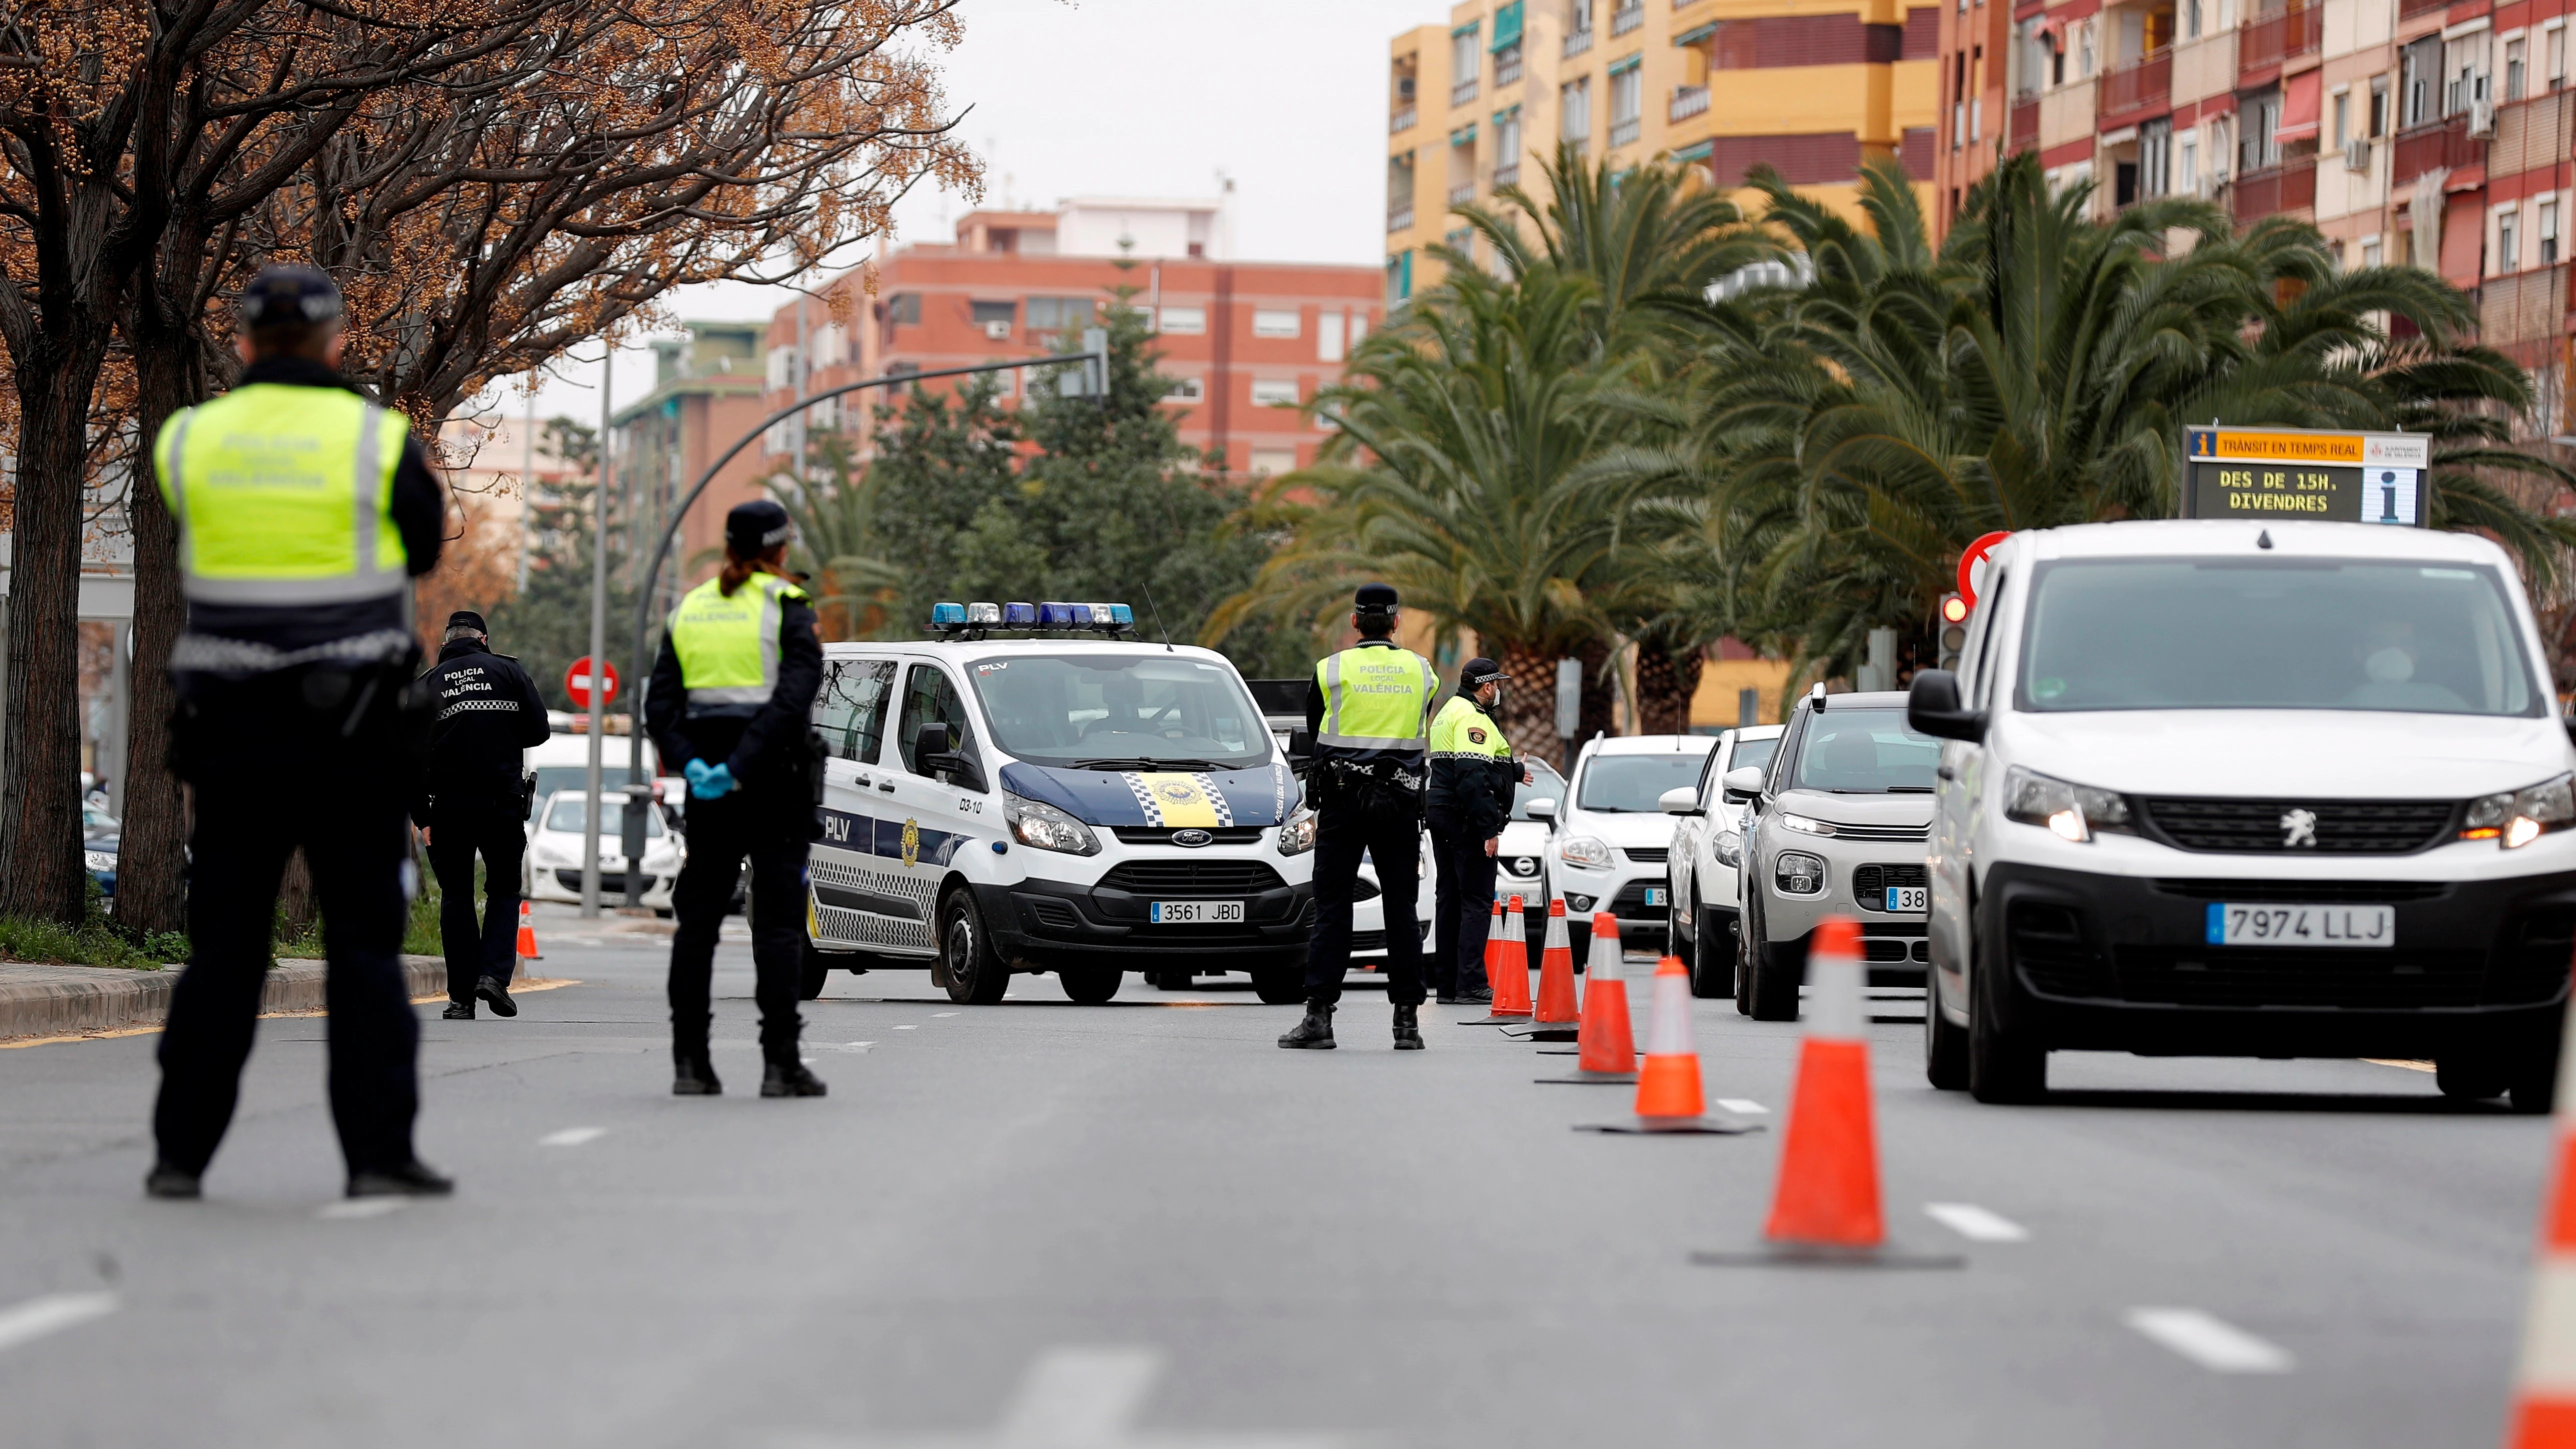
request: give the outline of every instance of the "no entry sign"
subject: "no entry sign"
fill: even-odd
[[[566,691],[577,708],[589,708],[594,674],[593,661],[588,655],[569,665],[564,682]],[[602,706],[613,703],[619,692],[619,677],[613,665],[602,660],[596,672],[601,690]]]

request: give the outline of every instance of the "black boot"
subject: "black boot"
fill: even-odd
[[[442,1020],[476,1020],[476,1010],[474,1002],[470,999],[462,1002],[451,1001],[442,1013]]]
[[[453,1192],[454,1183],[416,1159],[393,1169],[355,1172],[348,1179],[345,1195],[350,1198],[393,1196],[417,1197],[446,1196]]]
[[[1393,1007],[1393,1026],[1394,1050],[1424,1050],[1425,1043],[1418,1029],[1418,1006],[1400,1004]]]
[[[759,1095],[765,1098],[792,1097],[820,1097],[827,1094],[827,1085],[798,1061],[771,1061],[766,1067]]]
[[[485,976],[478,983],[475,994],[481,1000],[490,1005],[496,1015],[506,1018],[516,1017],[518,1008],[507,992],[507,984],[497,978]]]
[[[675,1077],[672,1090],[674,1095],[695,1095],[710,1096],[721,1095],[722,1085],[705,1053],[675,1052]]]
[[[144,1183],[147,1196],[158,1199],[177,1200],[196,1200],[202,1195],[200,1174],[189,1172],[157,1160]]]
[[[1278,1039],[1279,1047],[1294,1049],[1332,1049],[1336,1047],[1332,1027],[1333,1004],[1318,1000],[1311,1000],[1306,1003],[1306,1014],[1296,1028]]]

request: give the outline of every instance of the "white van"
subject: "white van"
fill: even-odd
[[[2510,558],[2483,537],[2360,523],[2140,521],[2017,534],[1994,551],[1959,670],[1919,673],[1908,698],[1912,726],[1944,740],[1930,853],[1928,1075],[1991,1102],[2041,1093],[2051,1048],[2170,1054],[2432,1058],[2443,1093],[2547,1111],[2576,935],[2576,752],[2554,704],[2546,653]]]
[[[920,966],[957,1001],[998,1002],[1011,974],[1055,970],[1076,1001],[1107,1001],[1130,966],[1152,973],[1247,971],[1265,1002],[1300,1000],[1309,923],[1313,825],[1287,760],[1235,666],[1214,651],[1116,638],[1112,625],[1054,622],[1075,608],[1107,615],[1112,605],[1047,605],[1049,624],[1074,637],[988,638],[959,605],[942,605],[932,624],[948,636],[926,642],[829,644],[813,722],[827,744],[824,833],[809,854],[809,938],[820,963],[864,970]]]

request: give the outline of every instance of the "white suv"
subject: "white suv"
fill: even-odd
[[[1662,806],[1677,819],[1668,865],[1670,954],[1681,955],[1689,966],[1694,995],[1706,998],[1734,996],[1739,927],[1742,833],[1751,794],[1726,790],[1723,779],[1736,769],[1765,767],[1778,747],[1784,726],[1749,726],[1720,732],[1696,786],[1667,791]]]
[[[1662,812],[1661,797],[1672,788],[1693,786],[1716,739],[1710,736],[1652,735],[1593,739],[1583,746],[1562,801],[1530,800],[1530,814],[1551,820],[1547,866],[1549,886],[1565,901],[1569,917],[1580,919],[1605,910],[1617,917],[1625,945],[1660,941],[1667,929],[1667,857],[1674,835],[1672,818]]]
[[[2121,522],[2015,535],[1994,552],[1959,671],[1917,675],[1909,711],[1916,727],[1945,738],[1931,859],[1929,1077],[1998,1102],[2040,1094],[2051,1049],[2261,1056],[2433,1058],[2443,1093],[2548,1109],[2576,935],[2576,757],[2551,692],[2548,658],[2510,557],[2486,538],[2405,527],[2254,520]]]

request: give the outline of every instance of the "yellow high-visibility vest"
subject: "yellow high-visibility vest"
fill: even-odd
[[[766,704],[777,687],[783,602],[808,602],[810,597],[793,583],[774,574],[755,572],[727,598],[716,579],[711,579],[687,593],[668,618],[669,639],[681,665],[691,714],[747,712]]]
[[[1499,725],[1467,696],[1461,693],[1452,697],[1434,720],[1429,737],[1429,750],[1434,759],[1448,756],[1487,760],[1510,760],[1511,747]]]
[[[410,586],[406,552],[392,514],[393,481],[408,430],[404,417],[337,388],[254,383],[172,416],[156,439],[155,460],[160,487],[179,528],[183,593],[191,600],[224,604],[285,605],[360,601],[404,594]]]
[[[1426,746],[1426,728],[1438,688],[1437,675],[1428,660],[1401,648],[1364,646],[1341,651],[1319,662],[1315,683],[1325,704],[1315,746],[1349,755],[1419,759]]]

